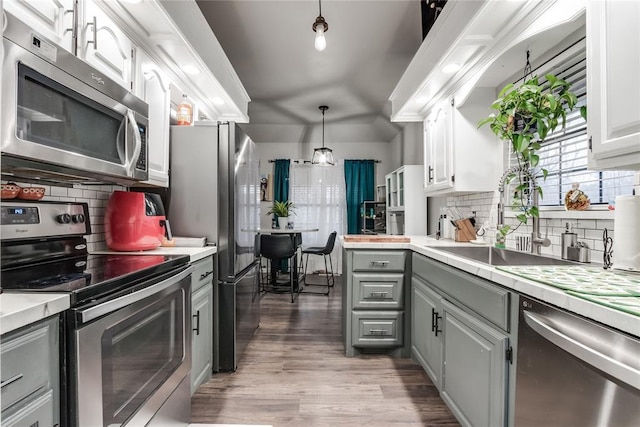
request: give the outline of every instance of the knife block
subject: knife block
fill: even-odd
[[[471,223],[469,219],[455,220],[456,227],[455,234],[455,241],[460,242],[468,242],[476,239],[476,233],[475,229]]]

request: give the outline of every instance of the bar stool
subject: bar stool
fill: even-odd
[[[297,272],[296,254],[296,250],[293,239],[288,235],[276,235],[262,234],[260,240],[260,256],[271,261],[267,265],[267,284],[263,287],[266,292],[271,292],[278,293],[287,292],[280,285],[287,282],[282,282],[278,283],[278,261],[282,259],[288,259],[290,264],[288,277],[289,287],[288,291],[291,293],[291,301],[293,304],[295,295],[299,294],[301,289],[301,282],[304,281]]]
[[[324,284],[314,284],[305,282],[306,286],[327,286],[326,292],[315,292],[305,291],[305,293],[328,295],[332,286],[334,288],[335,280],[331,257],[330,255],[334,248],[337,232],[333,231],[329,236],[326,245],[323,247],[310,247],[302,249],[302,256],[306,255],[307,256],[303,272],[306,278],[309,255],[316,255],[323,256],[327,281],[326,285]],[[329,260],[329,264],[327,264],[327,257]]]

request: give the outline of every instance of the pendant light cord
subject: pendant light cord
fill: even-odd
[[[323,110],[322,113],[323,116],[322,121],[323,119],[322,126],[322,147],[324,148],[325,130],[324,128],[325,124],[325,110]]]
[[[319,16],[322,16],[321,9],[321,0],[319,0]]]

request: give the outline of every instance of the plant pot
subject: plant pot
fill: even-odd
[[[525,130],[526,122],[531,120],[531,117],[525,117],[517,113],[514,118],[514,132],[521,133]],[[537,130],[537,123],[532,123],[527,131],[530,134],[534,134]]]
[[[290,219],[290,217],[278,217],[278,228],[281,229],[286,229]]]

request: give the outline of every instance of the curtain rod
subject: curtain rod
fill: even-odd
[[[302,162],[305,164],[307,163],[311,163],[311,161],[307,160],[292,160],[290,161],[294,163],[298,163],[298,164]],[[371,160],[375,163],[381,163],[381,161],[380,160],[370,159],[357,159],[360,160]],[[274,163],[277,161],[275,160],[268,160],[269,163]]]

